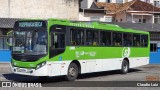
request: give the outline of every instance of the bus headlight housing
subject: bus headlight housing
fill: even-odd
[[[46,62],[47,61],[43,62],[37,65],[36,69],[38,69],[44,66],[45,64],[46,66]]]

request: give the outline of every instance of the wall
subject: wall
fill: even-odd
[[[132,18],[131,14],[128,14],[127,12],[126,17],[126,22],[130,22],[131,23],[132,22]]]
[[[84,16],[83,12],[80,12],[79,15],[79,21],[90,21],[90,17],[88,17]]]
[[[157,52],[151,52],[150,55],[150,64],[160,64],[160,47],[157,47]]]
[[[122,13],[117,13],[115,16],[115,22],[117,20],[119,22],[126,22],[126,13],[124,12],[120,12]],[[122,20],[122,21],[119,20],[123,19]]]
[[[96,0],[99,2],[106,2],[106,0]]]
[[[86,0],[88,1],[87,4],[88,4],[87,8],[90,8],[94,0]]]
[[[88,1],[86,0],[82,0],[81,3],[80,9],[81,8],[88,8]]]
[[[90,21],[90,17],[95,17],[95,16],[100,18],[101,19],[99,20],[104,22],[105,21],[105,17],[104,14],[98,13],[84,13],[83,15],[83,11],[82,13],[79,13],[79,21]]]
[[[147,20],[148,23],[153,23],[153,19],[152,21],[153,17],[154,16],[143,16],[143,18]]]
[[[157,51],[155,52],[150,52],[150,64],[160,64],[160,41],[152,41],[149,43],[153,43],[157,44]]]
[[[78,11],[79,9],[78,0],[0,0],[1,5],[0,6],[0,17],[13,18],[46,18],[52,18],[69,19],[78,19]]]
[[[10,51],[10,47],[6,44],[6,41],[7,40],[6,37],[4,35],[6,33],[2,32],[3,31],[3,29],[0,29],[0,64],[1,62],[10,62],[11,59],[11,51]],[[2,31],[1,30],[2,30]],[[5,30],[6,31],[6,30]],[[3,36],[2,35],[3,35]]]
[[[106,0],[98,0],[98,2],[106,2]],[[111,0],[111,3],[116,3],[116,0]]]
[[[8,0],[0,0],[0,17],[6,18],[9,17],[9,5]]]
[[[0,63],[5,62],[10,62],[11,60],[11,51],[9,50],[0,50]]]

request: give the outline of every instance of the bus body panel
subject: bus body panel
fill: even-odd
[[[79,60],[81,68],[81,74],[95,72],[108,71],[112,70],[116,70],[121,69],[122,62],[123,58],[115,58],[111,59],[98,59],[87,61],[89,60]],[[69,64],[72,62],[70,61],[55,61],[51,62],[47,62],[47,64],[41,68],[36,70],[34,69],[30,69],[33,70],[33,73],[18,72],[18,71],[15,72],[14,69],[18,70],[17,69],[17,67],[12,67],[12,71],[15,73],[25,75],[36,76],[53,76],[66,75],[68,70]],[[132,68],[140,66],[149,64],[149,57],[139,57],[135,58],[129,58],[129,62],[130,68]],[[25,68],[18,68],[21,69],[27,69]]]

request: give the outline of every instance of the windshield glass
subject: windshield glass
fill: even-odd
[[[28,30],[29,31],[25,30],[25,31],[20,30],[16,30],[18,31],[14,31],[14,38],[13,49],[13,53],[16,54],[20,54],[24,53],[22,54],[37,55],[42,55],[47,53],[47,37],[46,39],[47,34],[46,31],[42,30],[32,30],[34,31]]]

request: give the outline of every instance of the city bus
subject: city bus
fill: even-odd
[[[33,76],[42,77],[47,76],[51,77],[52,76],[65,76],[67,80],[72,81],[77,79],[78,75],[82,74],[114,70],[120,70],[122,74],[126,74],[130,68],[136,67],[149,64],[150,40],[149,32],[120,27],[120,26],[112,24],[108,24],[97,22],[82,22],[65,20],[55,19],[40,20],[34,19],[36,20],[22,20],[16,21],[14,27],[13,31],[12,44],[12,58],[11,63],[12,71],[17,74]]]

